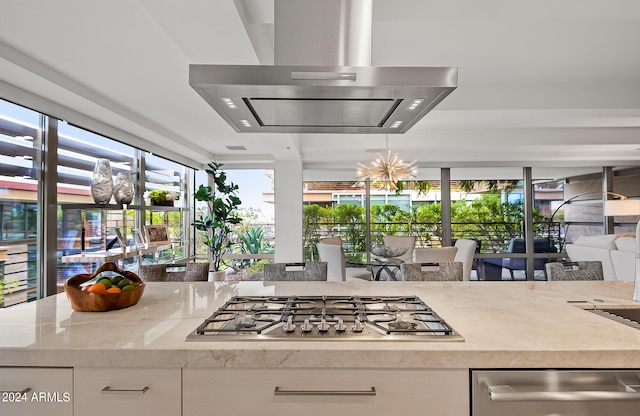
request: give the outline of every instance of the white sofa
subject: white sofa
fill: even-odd
[[[619,237],[615,235],[598,235],[596,236],[581,236],[577,238],[575,242],[566,245],[566,251],[571,261],[598,261],[602,262],[603,275],[605,280],[633,280],[635,272],[635,254],[636,242],[635,238],[629,237]]]

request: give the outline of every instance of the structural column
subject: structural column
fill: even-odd
[[[526,252],[526,280],[534,280],[535,268],[534,269],[535,255],[533,223],[533,217],[534,195],[532,173],[532,167],[523,167],[524,211],[524,232]]]
[[[451,177],[450,168],[441,168],[441,211],[442,233],[442,246],[452,246],[452,231],[451,208]]]
[[[303,262],[303,191],[302,160],[279,160],[275,161],[274,178],[275,212],[275,262]]]
[[[48,116],[44,118],[38,145],[41,151],[37,152],[38,156],[38,176],[39,188],[38,197],[39,201],[38,205],[42,212],[38,217],[38,249],[40,253],[37,267],[40,275],[42,276],[39,297],[51,296],[57,294],[57,199],[58,131],[58,120]]]
[[[603,206],[604,208],[604,201],[611,199],[613,199],[613,195],[610,194],[613,192],[613,181],[614,175],[612,167],[603,167],[602,176],[602,180]],[[615,225],[613,216],[603,216],[604,234],[615,234]]]

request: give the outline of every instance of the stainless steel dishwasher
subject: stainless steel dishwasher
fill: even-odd
[[[640,415],[640,370],[472,370],[471,400],[472,404],[472,416],[593,416],[597,415],[636,416]]]

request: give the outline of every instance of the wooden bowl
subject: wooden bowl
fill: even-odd
[[[68,279],[64,284],[64,289],[73,309],[77,311],[100,312],[125,308],[136,304],[142,296],[145,286],[144,282],[133,272],[122,270],[114,263],[109,262],[102,265],[92,274],[81,274],[75,275]],[[94,278],[104,271],[112,271],[140,284],[139,286],[131,290],[116,294],[112,293],[95,293],[84,291],[80,285]]]

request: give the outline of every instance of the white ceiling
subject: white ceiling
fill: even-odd
[[[542,0],[536,1],[496,0],[374,0],[372,64],[376,66],[454,66],[459,68],[459,87],[406,134],[389,136],[390,148],[406,159],[417,159],[423,177],[443,166],[467,169],[477,167],[587,167],[640,165],[640,2],[636,0]],[[386,144],[381,135],[303,135],[235,133],[188,84],[188,64],[273,64],[273,0],[126,0],[94,1],[0,0],[0,94],[15,102],[36,102],[17,87],[59,104],[57,116],[119,138],[162,154],[201,164],[214,159],[231,166],[270,166],[275,159],[301,159],[308,176],[354,179],[356,161],[371,160]],[[226,146],[245,146],[246,151],[228,150]]]

